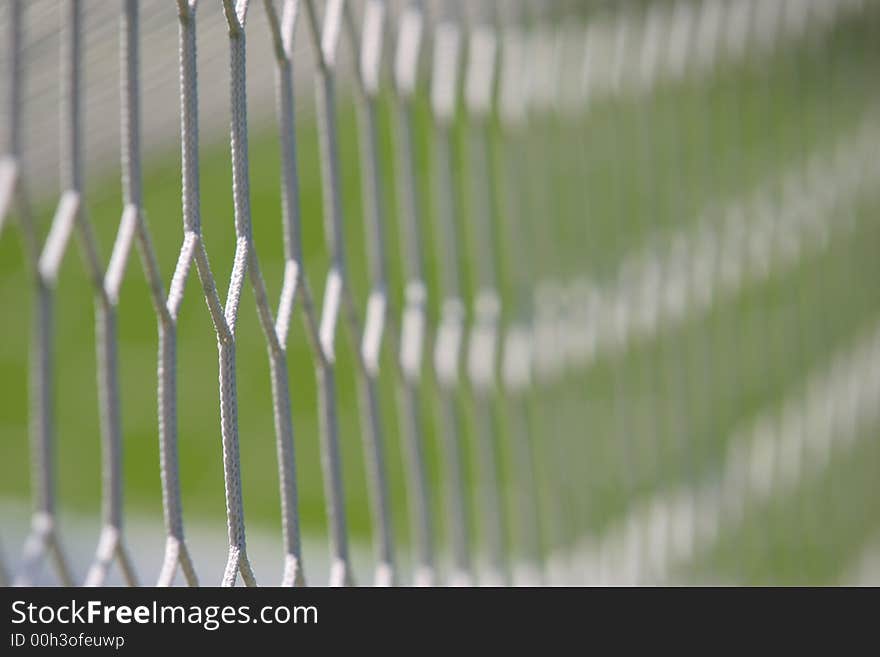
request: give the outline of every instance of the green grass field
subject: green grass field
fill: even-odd
[[[536,230],[556,230],[558,259],[602,280],[612,275],[622,255],[669,231],[684,229],[709,206],[746,195],[764,180],[799,164],[806,154],[826,149],[880,105],[876,78],[880,46],[871,24],[840,27],[822,47],[794,47],[773,59],[725,67],[708,84],[689,82],[661,88],[649,103],[611,100],[594,108],[577,132],[539,124],[530,140],[532,148],[556,148],[561,155],[546,182],[562,217],[581,218],[554,228],[546,217],[535,217]],[[880,193],[856,202],[857,226],[822,251],[660,337],[613,358],[603,358],[567,385],[581,392],[579,414],[590,422],[567,427],[585,464],[578,484],[590,491],[585,526],[597,531],[624,513],[633,493],[642,497],[718,465],[732,431],[746,418],[773,406],[855,334],[876,321],[880,307],[878,288],[869,282],[880,279]],[[831,581],[880,525],[878,441],[872,440],[834,462],[828,474],[845,480],[836,499],[821,498],[822,482],[808,482],[797,496],[762,512],[697,566],[759,581]],[[56,314],[58,491],[62,511],[98,512],[101,487],[92,300],[89,282],[76,247],[67,254],[59,279]],[[216,341],[196,276],[190,275],[179,323],[179,447],[186,522],[223,526],[225,515],[218,407]],[[161,518],[156,406],[156,323],[139,260],[134,253],[121,293],[119,327],[126,508],[139,515]],[[5,309],[0,347],[0,437],[0,498],[28,498],[28,346],[33,297],[15,228],[0,238],[0,307]],[[239,412],[245,512],[249,526],[276,529],[280,521],[268,362],[251,291],[245,287],[237,332]],[[325,525],[318,442],[318,412],[311,350],[297,315],[288,346],[301,516],[305,532],[322,533]],[[251,136],[251,185],[254,237],[271,297],[277,299],[282,278],[278,144],[273,125],[259,125]],[[229,277],[234,246],[229,148],[223,141],[203,144],[201,160],[203,228],[211,264],[222,291]],[[338,342],[340,431],[350,528],[364,539],[370,529],[351,345],[343,329]],[[178,152],[154,158],[144,172],[144,205],[166,285],[174,268],[182,235]],[[324,244],[317,141],[312,118],[302,118],[298,135],[304,250],[314,292],[320,296],[328,261]],[[355,296],[363,302],[368,291],[354,109],[347,101],[340,110],[347,243]],[[381,378],[394,512],[401,540],[406,540],[406,507],[390,353]],[[418,177],[426,207],[430,313],[436,324],[438,273],[431,242],[434,229],[428,109],[424,98],[418,106]],[[388,97],[382,101],[382,138],[393,299],[401,299],[401,263],[391,171],[393,112]],[[106,263],[121,211],[119,182],[90,179],[88,205]],[[808,542],[799,533],[782,531],[767,545],[749,536],[773,516],[785,528],[787,510],[803,503],[813,510],[815,526],[827,526],[834,539]],[[426,433],[431,480],[439,487],[442,477],[430,403]],[[38,207],[44,235],[54,206],[51,191]],[[743,562],[736,546],[762,544],[761,554]],[[516,265],[502,253],[499,264],[509,281]],[[625,457],[620,433],[635,437],[629,457]],[[460,152],[467,136],[462,124],[456,132]],[[634,489],[620,486],[626,468]],[[583,139],[583,149],[571,146],[572,133]],[[804,564],[790,564],[790,554],[802,554]],[[461,263],[470,282],[470,258]],[[683,372],[690,383],[682,388],[677,378]],[[509,301],[515,292],[508,286],[501,291]],[[427,400],[434,391],[426,372]],[[434,493],[440,519],[442,497]],[[623,428],[619,404],[626,406]]]

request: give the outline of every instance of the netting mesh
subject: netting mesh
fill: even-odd
[[[875,508],[880,390],[876,241],[879,173],[876,83],[878,7],[862,0],[690,0],[643,2],[314,0],[119,2],[9,0],[2,14],[5,102],[0,170],[0,243],[18,229],[24,254],[0,270],[28,294],[3,297],[7,325],[24,323],[22,297],[31,303],[28,406],[33,513],[22,553],[5,548],[3,582],[46,582],[46,561],[62,585],[105,585],[115,564],[127,584],[215,581],[186,542],[181,463],[206,458],[178,429],[192,404],[179,404],[181,385],[210,388],[220,407],[211,429],[220,433],[228,548],[221,584],[258,583],[247,551],[240,411],[253,412],[237,387],[259,355],[238,337],[239,315],[256,316],[267,352],[283,544],[282,585],[326,582],[326,573],[304,568],[301,528],[324,527],[330,544],[329,584],[479,584],[843,581],[860,549],[870,550],[880,522]],[[93,302],[101,467],[101,531],[84,576],[72,564],[59,523],[66,499],[58,491],[59,375],[57,338],[72,318],[58,315],[65,256],[76,235]],[[166,541],[158,575],[139,566],[143,555],[127,541],[123,494],[133,466],[123,459],[124,409],[153,403]],[[136,248],[157,328],[156,398],[125,401],[119,305]],[[183,299],[197,293],[197,280],[216,338],[217,372],[178,373]],[[86,171],[122,179],[112,250],[105,259],[89,207]],[[231,263],[212,271],[202,230],[204,202],[225,195]],[[222,154],[231,187],[218,188],[199,139],[229,118],[229,147]],[[174,217],[145,217],[161,188],[154,171],[172,171],[184,236],[164,228]],[[251,171],[273,168],[281,222],[254,210]],[[301,522],[316,495],[299,495],[297,475],[320,464],[324,523]],[[351,520],[351,468],[363,469],[369,521]],[[351,544],[369,526],[371,573],[354,573]],[[294,412],[305,369],[314,369],[315,400],[309,418]],[[319,176],[324,248],[309,236],[320,228],[304,177]],[[157,63],[176,38],[180,76]],[[263,241],[281,243],[282,259],[257,257]],[[269,131],[274,160],[248,141]],[[303,462],[301,442],[319,442],[319,460]],[[5,443],[25,440],[11,412]],[[302,139],[313,127],[318,151],[303,156]],[[345,463],[360,435],[362,464]],[[178,162],[161,153],[166,143],[179,145]],[[356,427],[344,419],[351,404],[360,412]],[[307,356],[290,357],[297,340],[307,344]],[[48,223],[40,219],[47,202],[56,208]],[[167,272],[165,252],[180,254]],[[106,121],[118,111],[118,134]]]

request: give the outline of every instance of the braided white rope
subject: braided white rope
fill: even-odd
[[[535,226],[528,236],[532,241],[533,274],[530,281],[533,313],[532,344],[532,375],[539,392],[536,403],[540,424],[548,428],[543,459],[542,483],[549,489],[548,540],[558,551],[571,550],[576,535],[580,532],[573,503],[579,488],[571,473],[573,459],[570,442],[565,436],[564,418],[570,413],[570,393],[560,386],[567,371],[563,340],[568,310],[565,300],[565,281],[570,264],[556,254],[555,236],[561,223],[573,219],[562,214],[554,183],[554,172],[558,173],[557,154],[553,144],[559,130],[556,113],[561,92],[559,81],[562,75],[561,52],[558,41],[549,37],[549,29],[539,22],[528,34],[524,46],[527,64],[522,93],[524,108],[522,112],[530,128],[530,151],[540,164],[537,175],[532,176],[530,193],[534,200],[528,205]],[[547,563],[549,573],[568,566],[558,563]]]
[[[458,110],[462,48],[460,26],[446,14],[434,25],[433,36],[431,90],[432,139],[435,162],[434,175],[437,227],[434,238],[441,277],[441,300],[439,324],[436,329],[433,356],[434,371],[440,399],[439,407],[444,464],[446,473],[446,491],[449,531],[451,536],[453,568],[449,582],[458,585],[472,584],[474,578],[470,531],[470,509],[465,490],[463,420],[458,391],[461,382],[459,371],[463,353],[465,310],[462,294],[459,266],[459,234],[456,217],[460,211],[460,192],[455,182],[453,156],[453,124]]]
[[[330,575],[330,585],[341,586],[354,584],[349,559],[340,457],[339,453],[333,370],[335,337],[340,304],[344,302],[353,342],[359,347],[360,326],[347,283],[343,228],[343,214],[336,118],[335,75],[336,57],[343,20],[344,0],[327,0],[323,21],[319,21],[315,0],[306,0],[306,8],[315,51],[317,69],[316,94],[322,173],[325,232],[331,257],[331,266],[327,277],[320,326],[320,340],[327,365],[319,371],[322,381],[322,406],[325,435],[323,462],[329,520],[331,527],[331,548],[334,558]],[[372,387],[375,383],[368,377],[364,385]],[[365,374],[361,357],[361,375]]]
[[[505,169],[499,173],[499,201],[502,205],[501,244],[509,255],[509,266],[514,288],[511,315],[503,331],[501,381],[507,396],[508,427],[515,477],[512,487],[513,507],[519,511],[515,544],[519,547],[517,581],[524,584],[541,583],[545,569],[542,536],[539,483],[535,459],[534,439],[530,424],[534,412],[532,303],[530,299],[531,279],[534,273],[528,250],[528,208],[526,168],[525,164],[526,146],[523,131],[525,119],[526,52],[523,34],[520,29],[505,24],[502,38],[500,75],[497,108],[503,138],[497,146]]]
[[[828,466],[832,452],[846,452],[866,437],[864,430],[876,426],[880,404],[880,332],[875,328],[853,346],[836,354],[830,364],[811,374],[803,394],[786,398],[779,408],[760,414],[731,437],[728,452],[718,477],[694,490],[674,489],[664,491],[639,505],[605,534],[600,543],[586,548],[593,557],[583,574],[589,583],[614,583],[663,582],[702,552],[707,552],[719,537],[722,519],[725,531],[732,531],[747,517],[747,513],[770,500],[789,493],[802,482],[818,475]],[[649,555],[641,569],[634,569],[636,553]],[[647,550],[638,543],[646,537],[652,547]],[[659,540],[667,531],[671,541]]]
[[[68,20],[61,52],[62,110],[62,192],[49,234],[40,253],[33,238],[35,249],[38,292],[35,358],[36,373],[33,378],[34,400],[40,410],[34,414],[35,429],[32,434],[33,480],[37,489],[36,504],[31,533],[26,542],[21,571],[16,581],[20,584],[29,584],[45,555],[52,553],[62,584],[72,584],[72,578],[58,538],[55,513],[54,456],[55,431],[52,421],[52,400],[53,372],[51,355],[53,292],[58,270],[68,242],[75,226],[79,227],[86,267],[99,291],[96,300],[96,332],[98,336],[99,353],[112,337],[112,319],[105,302],[102,307],[101,287],[102,273],[89,223],[80,202],[83,179],[81,129],[81,69],[81,8],[79,0],[69,2]],[[118,445],[118,418],[112,416],[107,404],[113,404],[113,392],[107,388],[115,383],[99,377],[99,395],[102,412],[102,435],[105,448],[111,443]],[[23,224],[30,223],[29,212],[22,207]]]
[[[189,586],[198,582],[184,537],[177,448],[177,429],[176,324],[189,270],[194,261],[215,328],[220,326],[221,307],[201,236],[198,160],[198,100],[196,54],[196,1],[178,0],[180,74],[182,199],[184,238],[163,311],[158,314],[162,318],[159,343],[159,415],[160,458],[164,513],[167,535],[165,554],[158,582],[161,587],[171,585],[179,565]]]
[[[224,0],[223,7],[229,29],[230,59],[231,147],[232,157],[233,199],[236,246],[232,271],[224,309],[225,331],[217,336],[220,367],[220,407],[229,550],[225,569],[221,583],[225,586],[234,586],[239,572],[247,585],[255,585],[255,578],[247,555],[241,481],[238,427],[238,407],[236,385],[235,330],[241,293],[248,273],[257,300],[260,322],[272,350],[272,338],[276,337],[252,237],[248,160],[248,146],[245,26],[249,0]],[[275,362],[272,371],[277,371]]]
[[[561,363],[566,362],[579,369],[591,363],[596,356],[616,356],[627,351],[635,332],[645,331],[646,339],[654,339],[661,330],[681,323],[670,319],[674,312],[664,312],[659,318],[657,309],[675,296],[677,306],[684,316],[691,318],[690,309],[700,315],[719,299],[718,293],[727,294],[769,275],[767,266],[753,267],[739,245],[747,235],[756,248],[768,244],[773,248],[781,240],[789,243],[788,255],[779,254],[781,270],[824,242],[829,232],[823,227],[813,230],[814,218],[830,219],[827,200],[816,199],[812,201],[817,212],[797,215],[800,221],[790,222],[791,210],[765,205],[772,195],[770,187],[759,194],[761,207],[753,209],[750,204],[736,205],[720,214],[726,215],[725,238],[731,243],[722,245],[720,236],[700,241],[700,247],[685,233],[672,241],[677,252],[650,259],[650,266],[633,269],[634,261],[629,257],[621,268],[621,278],[629,279],[607,297],[586,280],[574,281],[569,285],[569,304],[573,304],[572,323],[561,322],[559,329],[565,343],[560,352],[569,356],[556,360],[551,370],[554,379],[562,377]],[[836,165],[824,168],[821,173],[800,184],[800,170],[788,175],[784,198],[789,202],[800,197],[808,204],[815,196],[815,190],[836,190],[842,194],[852,194],[854,180],[850,170],[847,174]],[[742,217],[753,215],[761,226],[744,224]],[[847,222],[832,224],[835,230],[845,229]],[[858,153],[849,153],[850,161],[858,160]],[[729,32],[735,32],[737,23],[729,23]],[[862,128],[860,138],[869,137]],[[598,329],[599,325],[607,323],[607,329]],[[705,250],[710,244],[713,248],[711,253]],[[613,297],[614,303],[604,303]]]
[[[355,58],[359,136],[361,157],[362,187],[371,285],[362,333],[350,312],[350,320],[353,336],[357,340],[361,363],[360,390],[365,442],[374,518],[377,564],[374,582],[381,587],[395,583],[393,533],[378,392],[380,357],[389,311],[385,230],[385,212],[383,200],[382,161],[379,144],[377,98],[381,88],[383,52],[386,28],[386,7],[384,1],[374,0],[365,4],[361,28],[356,27],[350,3],[345,7],[345,22]],[[411,488],[415,528],[422,529],[425,525],[423,518],[428,506],[422,461],[418,442],[415,446],[415,460],[408,471],[415,477],[415,486]],[[419,550],[417,568],[430,567],[430,554],[425,567],[423,551]],[[417,531],[415,537],[416,545],[425,545],[428,539]],[[419,410],[412,405],[407,408],[407,417]],[[396,338],[396,327],[391,323],[391,337]]]
[[[338,311],[344,309],[358,352],[368,470],[377,546],[376,583],[396,581],[377,387],[379,355],[387,331],[399,361],[401,423],[405,430],[417,584],[434,582],[434,539],[421,442],[419,387],[427,318],[412,118],[420,51],[429,34],[419,2],[407,7],[398,24],[394,72],[397,184],[408,277],[400,325],[390,319],[381,197],[383,164],[377,142],[376,96],[381,91],[385,14],[384,2],[368,0],[359,30],[344,2],[328,1],[323,22],[310,1],[307,9],[318,52],[325,218],[332,261],[322,316],[318,322],[302,269],[296,175],[291,59],[297,0],[286,0],[281,17],[266,0],[276,53],[284,196],[285,275],[277,319],[269,306],[251,231],[248,182],[244,25],[248,2],[223,0],[230,40],[233,167],[237,251],[226,304],[220,300],[202,239],[199,216],[195,1],[178,0],[180,27],[184,241],[166,301],[141,201],[137,4],[125,0],[121,49],[123,210],[110,261],[104,271],[81,199],[84,178],[80,4],[71,1],[70,56],[64,56],[64,189],[44,248],[38,246],[23,187],[21,151],[21,1],[12,0],[10,149],[0,162],[0,231],[17,209],[37,287],[32,426],[36,512],[21,581],[28,581],[45,555],[55,556],[63,582],[70,580],[57,537],[53,464],[51,319],[53,285],[70,237],[77,230],[96,293],[96,326],[103,465],[103,531],[86,583],[102,584],[116,559],[129,583],[136,580],[123,543],[121,441],[116,344],[116,306],[132,243],[139,247],[159,322],[159,417],[164,507],[168,539],[160,583],[171,584],[178,564],[189,583],[197,583],[184,541],[176,440],[176,321],[189,268],[195,260],[218,339],[223,447],[230,550],[223,584],[234,584],[239,570],[247,583],[255,583],[246,552],[239,456],[235,378],[235,329],[240,293],[249,274],[270,358],[285,547],[283,584],[302,583],[292,426],[285,356],[290,317],[299,291],[321,383],[325,474],[333,556],[332,583],[350,583],[333,376],[333,347]],[[802,197],[811,207],[767,209],[767,195],[723,211],[724,221],[702,221],[700,230],[629,258],[619,277],[600,289],[568,271],[572,262],[551,266],[522,257],[522,294],[512,323],[503,324],[492,222],[501,215],[506,238],[518,239],[518,187],[527,187],[515,160],[523,156],[514,138],[525,122],[575,118],[602,94],[643,94],[655,84],[684,75],[709,76],[723,56],[737,61],[755,44],[770,47],[826,29],[859,2],[718,2],[677,4],[674,13],[656,8],[635,25],[629,16],[592,24],[585,52],[580,29],[539,30],[529,39],[497,30],[479,10],[470,30],[447,16],[435,28],[432,98],[444,301],[433,355],[440,392],[453,557],[452,583],[470,581],[471,562],[461,448],[458,368],[463,355],[464,317],[457,254],[465,240],[474,247],[478,274],[466,365],[480,446],[482,514],[487,535],[493,570],[486,581],[502,581],[507,571],[503,504],[492,442],[501,435],[494,423],[501,409],[493,389],[499,382],[510,396],[511,445],[523,486],[512,507],[523,516],[516,536],[525,557],[540,567],[540,522],[532,503],[526,417],[519,414],[536,395],[591,364],[689,319],[774,270],[793,265],[842,226],[825,221],[830,210],[874,173],[871,167],[820,163],[785,186],[784,200]],[[335,112],[335,55],[346,16],[356,53],[361,106],[361,150],[372,281],[363,330],[348,286]],[[462,105],[472,186],[458,186],[453,174],[458,158],[450,131]],[[497,176],[510,188],[506,208],[494,208]],[[505,143],[495,142],[490,125],[497,108],[505,125]],[[678,29],[685,44],[663,44],[657,33]],[[505,145],[505,169],[496,172],[492,147]],[[457,234],[459,206],[464,205],[468,240]],[[568,51],[583,57],[582,67],[568,69]],[[501,99],[495,108],[495,75],[500,69]],[[862,143],[875,144],[873,132],[861,132]],[[583,83],[566,85],[576,70]],[[774,16],[769,29],[757,16]],[[549,408],[568,412],[563,401]],[[534,302],[525,292],[537,285]]]
[[[475,415],[479,472],[478,489],[480,493],[482,520],[491,571],[485,576],[488,584],[505,584],[510,578],[507,544],[507,516],[501,497],[501,478],[498,451],[499,430],[495,394],[499,346],[499,328],[501,304],[497,283],[494,224],[496,212],[492,184],[489,123],[494,105],[494,93],[498,63],[498,46],[495,29],[483,18],[469,27],[463,98],[469,128],[467,153],[469,188],[466,224],[469,228],[470,243],[473,249],[470,255],[477,271],[473,286],[472,324],[468,333],[467,371],[471,385]]]
[[[276,56],[277,67],[276,73],[277,106],[282,162],[282,208],[285,257],[285,272],[275,329],[280,346],[286,344],[290,321],[297,295],[301,297],[305,325],[317,358],[322,358],[314,305],[302,258],[299,192],[299,184],[297,170],[292,68],[293,39],[298,15],[299,3],[295,0],[285,0],[280,18],[273,0],[266,0],[264,4],[268,15]],[[296,492],[293,478],[295,471],[293,445],[291,440],[281,440],[279,431],[278,462],[281,491],[283,528],[285,540],[285,565],[282,585],[304,584],[304,580],[299,563],[301,558],[296,513]],[[286,393],[283,398],[286,414],[289,419],[290,409]]]
[[[570,74],[558,59],[568,37],[581,41],[577,31],[564,28],[553,34],[537,32],[532,39],[531,59],[537,84],[526,88],[527,104],[534,107],[537,120],[559,107],[577,118],[587,103],[599,99],[602,93],[644,93],[648,88],[643,83],[661,83],[666,75],[673,78],[682,76],[682,66],[669,66],[678,75],[670,75],[665,67],[652,63],[658,49],[656,21],[671,20],[660,11],[647,12],[643,29],[630,25],[631,17],[624,15],[609,23],[591,22],[586,39],[581,90],[566,90],[562,77],[549,74],[558,71]],[[536,303],[539,318],[535,332],[535,368],[543,387],[561,379],[566,370],[581,370],[592,358],[583,356],[595,348],[594,331],[588,328],[595,318],[620,316],[616,308],[603,308],[588,300],[596,289],[583,280],[575,280],[569,283],[546,278],[538,283],[539,294]],[[723,52],[733,58],[743,54],[742,42],[748,37],[743,32],[752,28],[746,11],[734,3],[710,6],[704,2],[699,18],[699,27],[692,30],[689,25],[690,15],[680,9],[682,2],[673,15],[684,27],[669,44],[672,53],[677,53],[682,61],[689,61],[688,53],[698,48],[690,43],[692,34],[706,46],[697,59],[696,71],[704,76],[712,70],[717,57]],[[644,299],[654,299],[649,292],[658,290],[658,277],[662,275],[663,267],[657,265],[645,278],[645,291],[630,303],[623,294],[611,295],[640,313],[646,306]],[[516,106],[516,93],[506,93],[502,84],[502,120],[510,125],[522,124],[521,109]],[[612,320],[608,336],[626,342],[628,333],[626,326]],[[525,380],[526,349],[521,349],[519,358],[508,352],[504,358],[519,364],[520,379]],[[718,22],[727,25],[728,47],[723,50],[717,48]],[[789,30],[800,36],[802,28],[793,27]],[[731,14],[723,22],[720,17],[725,10]],[[605,345],[596,352],[606,353],[609,345]],[[601,75],[610,70],[604,85]],[[546,199],[540,203],[542,210],[548,207]],[[829,23],[822,21],[818,27],[825,29]],[[597,51],[606,55],[605,59],[596,56]],[[729,272],[729,257],[724,265]],[[715,280],[704,275],[701,280]],[[676,57],[670,56],[669,61],[675,63]],[[634,43],[640,47],[625,46]]]
[[[7,39],[9,46],[8,69],[7,73],[9,81],[8,103],[9,127],[7,152],[0,156],[0,236],[15,201],[15,197],[19,190],[19,160],[21,156],[21,118],[22,40],[22,19],[23,7],[20,0],[16,0],[8,5],[9,17],[9,33]],[[0,553],[0,585],[8,586],[10,577],[3,554]]]
[[[399,16],[393,58],[393,82],[395,115],[394,132],[396,150],[395,177],[397,183],[399,227],[403,239],[402,256],[404,263],[404,299],[395,343],[398,366],[401,425],[405,429],[408,487],[411,492],[411,514],[417,563],[414,582],[419,585],[435,584],[435,531],[430,492],[424,457],[423,408],[421,383],[427,328],[428,291],[425,279],[422,228],[424,209],[416,176],[416,146],[413,103],[419,81],[419,66],[426,34],[424,7],[420,0],[409,1]]]
[[[125,206],[104,281],[105,294],[114,308],[118,302],[120,288],[133,241],[137,237],[149,283],[154,308],[161,308],[165,304],[161,281],[143,215],[141,181],[139,82],[139,31],[137,2],[128,0],[123,9],[120,34],[121,107],[123,202]],[[105,493],[104,525],[94,561],[86,577],[86,584],[96,586],[103,584],[114,558],[118,559],[126,579],[131,585],[136,583],[132,567],[122,537],[122,466],[118,410],[114,410],[116,439],[107,442],[104,449],[104,478],[109,484]],[[118,389],[118,373],[116,363],[116,341],[105,347],[105,378],[113,382],[111,389]],[[119,401],[114,399],[114,407],[118,408]]]
[[[696,228],[681,230],[630,255],[620,263],[618,275],[600,287],[581,280],[570,282],[570,298],[586,311],[576,331],[568,326],[564,348],[577,369],[586,367],[598,358],[613,358],[635,343],[649,341],[710,310],[715,304],[797,265],[802,259],[852,227],[850,215],[837,216],[833,210],[868,187],[879,175],[871,153],[880,139],[877,124],[869,117],[860,126],[840,139],[831,150],[814,153],[806,164],[792,168],[745,198],[709,211],[696,221]],[[656,286],[657,272],[664,272],[664,285],[659,295]]]
[[[834,238],[853,229],[852,216],[844,210],[869,190],[880,174],[872,155],[879,140],[876,122],[869,118],[852,133],[845,136],[827,153],[815,153],[807,163],[782,175],[779,182],[758,190],[748,198],[707,216],[692,230],[672,238],[670,247],[648,249],[620,264],[620,274],[604,289],[581,282],[572,282],[570,299],[584,307],[584,324],[577,326],[582,336],[569,329],[566,334],[573,339],[564,346],[576,367],[586,367],[598,357],[615,359],[632,343],[657,339],[660,334],[709,312],[713,305],[797,266],[803,259],[825,247]],[[653,512],[642,517],[635,511],[599,544],[612,553],[623,553],[616,542],[621,531],[627,532],[627,578],[639,578],[658,566],[650,561],[667,548],[659,537],[659,526],[676,525],[670,536],[679,552],[717,519],[717,514],[698,505],[682,506],[688,495],[676,494],[675,515],[665,503],[649,505]],[[666,271],[667,293],[655,298],[657,271]],[[801,477],[796,460],[786,459],[791,481]],[[621,572],[615,569],[605,582],[620,581]],[[721,259],[719,266],[707,270],[706,263]],[[780,194],[771,193],[774,186],[783,190]],[[687,507],[691,515],[682,515]]]

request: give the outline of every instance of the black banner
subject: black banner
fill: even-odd
[[[164,650],[183,655],[192,645],[201,650],[219,650],[217,657],[238,649],[261,655],[283,649],[314,645],[332,653],[355,648],[367,654],[389,647],[409,648],[412,653],[431,653],[441,645],[459,647],[466,655],[489,640],[494,647],[535,645],[536,641],[553,652],[590,652],[611,639],[618,649],[648,641],[666,641],[679,634],[717,630],[728,641],[746,633],[800,628],[792,634],[802,636],[809,616],[798,603],[814,595],[787,589],[778,591],[654,589],[346,589],[304,588],[98,589],[2,589],[3,636],[0,640],[0,655],[48,649],[135,653]],[[826,606],[821,619],[825,624],[829,619]],[[774,609],[771,615],[762,613],[765,607]]]

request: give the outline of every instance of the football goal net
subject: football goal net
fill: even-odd
[[[880,582],[880,294],[880,84],[880,5],[864,0],[6,0],[0,7],[0,399],[0,544],[2,584],[541,585],[708,583],[815,584]]]

